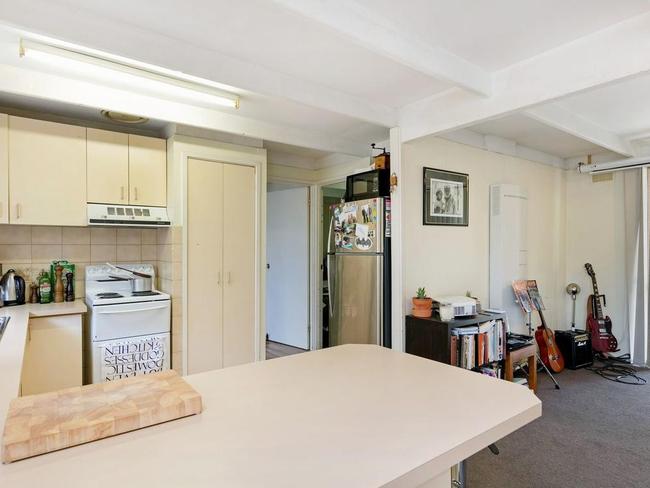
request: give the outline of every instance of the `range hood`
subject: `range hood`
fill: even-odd
[[[167,209],[163,207],[150,207],[121,205],[89,203],[87,208],[88,222],[89,226],[116,226],[139,227],[167,227],[171,224],[168,216]]]

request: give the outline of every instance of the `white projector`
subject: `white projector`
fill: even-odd
[[[433,308],[438,309],[440,316],[444,321],[447,316],[449,319],[457,317],[473,316],[477,314],[476,300],[472,298],[464,296],[447,296],[445,297],[433,297]]]

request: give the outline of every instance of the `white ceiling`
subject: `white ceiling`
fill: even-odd
[[[411,0],[404,2],[389,0],[356,0],[392,21],[402,30],[431,44],[440,46],[489,71],[495,71],[523,60],[649,10],[650,5],[647,0],[571,0],[493,0],[487,1],[465,0]]]
[[[175,0],[23,0],[19,9],[12,0],[0,0],[0,20],[27,32],[180,71],[226,85],[243,97],[238,116],[278,126],[288,134],[280,145],[269,151],[290,164],[313,168],[333,163],[326,146],[350,148],[349,155],[361,156],[368,144],[388,139],[388,127],[414,122],[403,115],[408,107],[415,107],[416,123],[449,114],[451,128],[467,127],[480,134],[493,135],[562,158],[607,150],[629,155],[629,136],[650,131],[650,77],[640,76],[646,56],[639,56],[623,43],[625,33],[641,32],[640,52],[645,48],[644,24],[650,8],[648,0],[493,0],[485,3],[474,0],[329,0],[189,0],[181,3]],[[7,35],[0,35],[0,62],[78,79],[85,74],[66,72],[62,66],[39,66],[16,58],[16,32]],[[524,111],[533,105],[543,108],[547,102],[556,105],[553,117],[533,118],[508,106],[510,72],[526,81],[521,88],[529,98],[516,94]],[[602,50],[602,40],[612,38],[612,49],[621,56],[616,65],[580,65],[591,44]],[[579,80],[565,95],[544,76],[565,76]],[[306,144],[319,134],[324,142],[314,154],[299,148],[303,131],[309,131]],[[417,111],[420,103],[441,100],[438,112]],[[607,78],[606,73],[626,66],[618,81]],[[569,56],[556,66],[546,59],[560,58],[563,52]],[[235,134],[261,138],[255,134],[241,131]],[[552,88],[544,98],[547,83]],[[530,65],[529,76],[521,76]]]
[[[581,115],[608,130],[626,136],[634,136],[638,134],[643,134],[647,135],[650,128],[650,74],[638,77],[601,87],[587,92],[564,98],[560,103],[568,109]]]
[[[472,126],[471,130],[484,135],[491,135],[514,141],[521,145],[565,159],[576,156],[600,152],[604,150],[599,146],[534,120],[523,114],[516,113],[501,118],[480,123]]]

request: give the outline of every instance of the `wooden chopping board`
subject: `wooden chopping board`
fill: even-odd
[[[10,404],[2,440],[2,462],[6,463],[89,442],[198,413],[202,410],[201,396],[172,369],[161,372],[103,383],[65,389],[54,392],[15,398]]]

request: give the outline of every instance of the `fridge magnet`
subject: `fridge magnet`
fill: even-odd
[[[362,222],[365,224],[371,222],[372,216],[372,211],[369,204],[368,204],[361,206],[361,210]]]
[[[342,241],[342,234],[339,232],[335,232],[335,246],[337,247],[341,247]]]
[[[371,229],[368,232],[368,236],[370,239],[374,239],[376,234],[375,235],[375,230]]]
[[[368,236],[368,225],[364,224],[357,224],[355,229],[355,233],[356,237],[361,238],[367,238]]]
[[[468,226],[469,222],[469,178],[468,174],[425,167],[423,171],[423,225],[435,225]]]
[[[366,251],[370,249],[371,249],[372,245],[373,244],[371,239],[367,237],[363,238],[361,237],[357,237],[356,242],[356,246],[359,250]]]
[[[347,236],[343,236],[342,242],[341,244],[341,248],[346,249],[353,249],[353,237],[349,236],[345,235]]]

